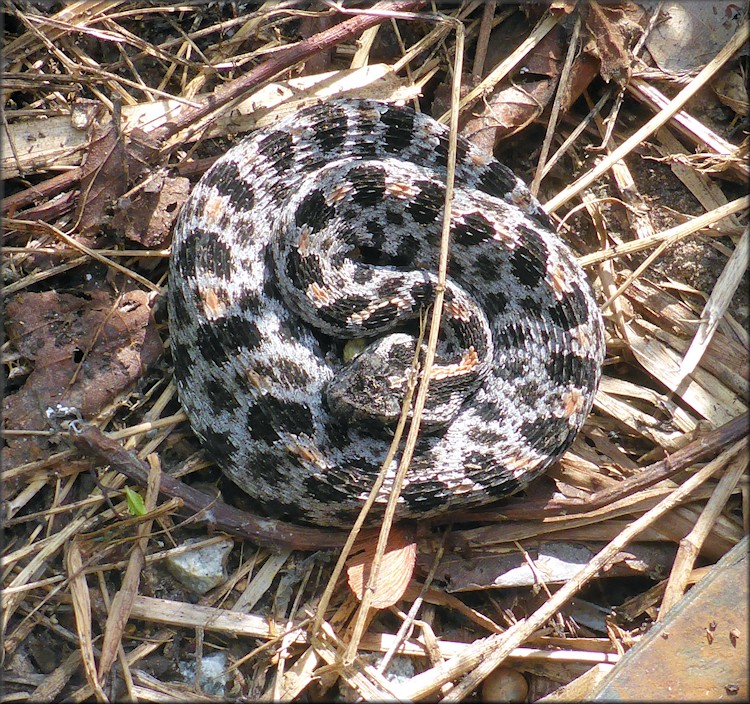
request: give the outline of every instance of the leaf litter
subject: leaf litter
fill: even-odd
[[[5,337],[3,618],[6,696],[37,699],[216,699],[217,695],[273,698],[353,696],[371,699],[477,698],[483,679],[516,701],[534,701],[581,677],[599,678],[748,532],[747,435],[748,377],[747,276],[741,256],[747,245],[746,93],[734,77],[748,71],[742,15],[721,2],[722,31],[694,65],[671,69],[659,53],[674,5],[553,2],[548,6],[471,3],[440,9],[467,32],[461,96],[447,89],[456,47],[452,26],[418,0],[391,1],[384,15],[337,13],[324,3],[222,4],[170,8],[118,2],[10,5],[6,20],[3,129]],[[331,565],[348,535],[247,514],[263,512],[221,478],[192,435],[176,400],[163,299],[170,228],[193,182],[228,146],[258,125],[333,94],[411,102],[442,120],[460,102],[463,134],[496,154],[534,187],[589,272],[606,317],[608,350],[604,379],[590,420],[561,462],[525,493],[493,507],[393,529],[381,565],[372,565],[377,532],[361,530],[344,574],[331,584]],[[190,593],[165,568],[166,559],[216,530],[236,536],[225,582],[202,596]],[[201,679],[201,661],[218,651],[231,663],[218,691]],[[674,105],[689,70],[705,83]],[[375,572],[373,608],[361,610],[358,601]],[[132,512],[133,491],[146,499]]]

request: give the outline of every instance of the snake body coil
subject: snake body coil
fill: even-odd
[[[275,514],[323,525],[346,525],[357,514],[386,455],[414,356],[420,318],[434,300],[448,147],[446,127],[412,109],[363,100],[337,100],[306,108],[240,143],[218,160],[196,186],[178,218],[170,263],[169,304],[171,338],[179,396],[194,429],[223,472]],[[433,368],[424,425],[399,503],[399,516],[416,517],[483,504],[524,487],[567,449],[590,411],[604,353],[602,320],[586,277],[526,187],[505,166],[459,139],[447,285],[437,365]],[[360,337],[370,343],[354,361],[345,361],[345,342]],[[378,502],[382,509],[398,462],[396,456]]]

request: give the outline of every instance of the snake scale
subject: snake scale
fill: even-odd
[[[332,100],[306,108],[255,133],[226,152],[199,181],[179,214],[172,247],[168,298],[171,341],[179,397],[193,429],[222,471],[275,516],[322,525],[347,525],[356,516],[386,456],[406,385],[420,373],[412,367],[421,322],[435,297],[448,148],[448,128],[411,109],[367,100]],[[525,487],[568,448],[590,411],[604,355],[603,323],[590,286],[568,247],[552,231],[550,221],[525,185],[500,163],[459,138],[451,227],[451,244],[440,337],[421,434],[399,502],[399,517],[423,517],[484,504]],[[372,516],[382,512],[399,459],[396,455]],[[352,340],[364,341],[364,351],[351,360]]]

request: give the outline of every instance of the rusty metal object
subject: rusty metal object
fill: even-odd
[[[748,541],[747,536],[722,558],[703,580],[693,587],[669,613],[663,622],[658,623],[620,661],[589,696],[592,701],[747,701],[750,695],[748,684]]]

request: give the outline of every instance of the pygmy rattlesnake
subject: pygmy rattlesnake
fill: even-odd
[[[215,461],[232,480],[276,514],[324,525],[349,524],[362,504],[386,455],[415,347],[419,320],[434,298],[448,147],[447,128],[409,108],[362,100],[335,100],[310,107],[255,133],[222,156],[197,184],[179,216],[173,241],[169,285],[170,331],[179,395],[192,426]],[[604,348],[602,320],[586,277],[527,188],[504,165],[459,139],[448,275],[437,367],[433,370],[424,427],[400,498],[399,516],[415,517],[482,504],[525,487],[567,449],[589,413],[600,376]],[[347,339],[373,340],[354,362],[344,361]],[[381,508],[391,484],[388,479],[379,499]]]

